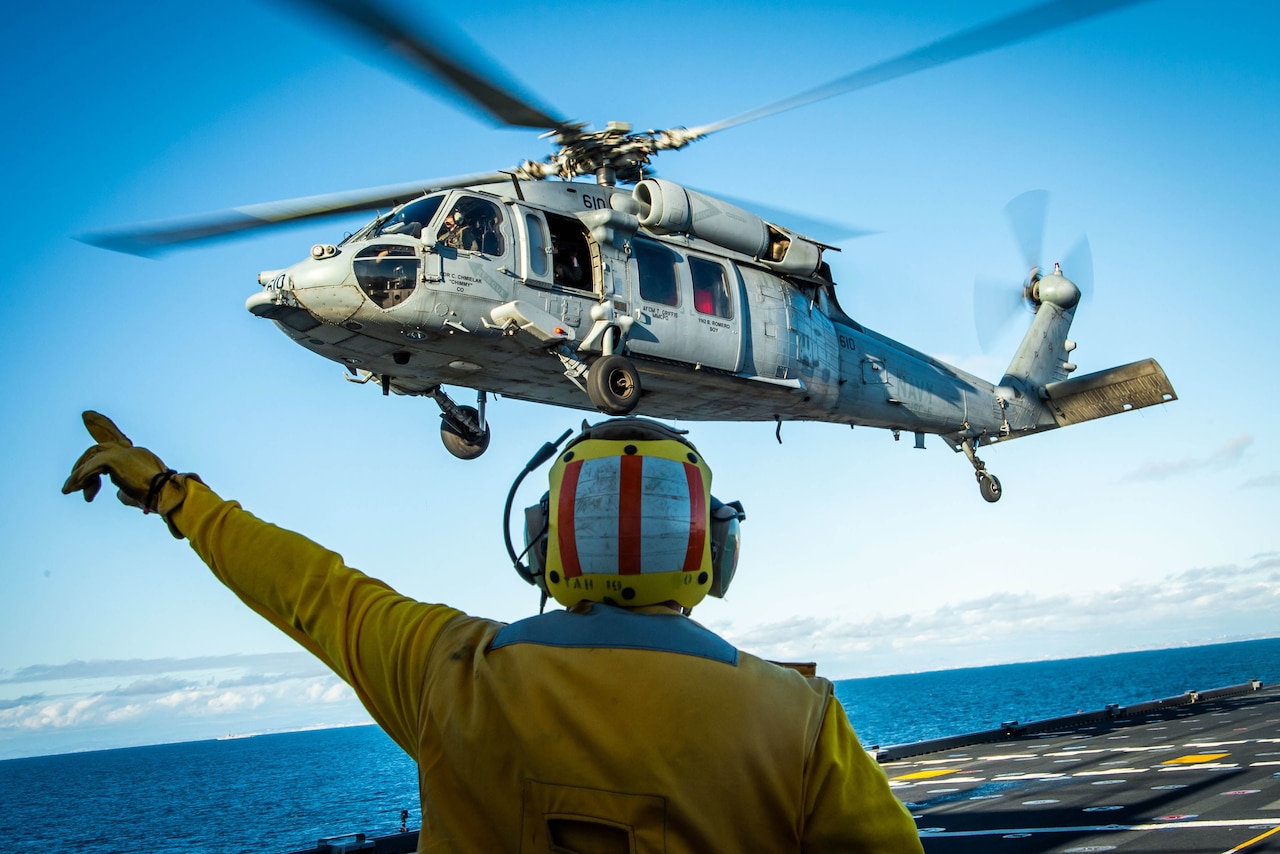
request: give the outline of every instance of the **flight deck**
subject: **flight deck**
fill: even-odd
[[[1280,687],[1253,682],[1240,685],[1021,725],[1011,720],[997,730],[875,750],[896,792],[916,818],[925,850],[931,854],[1053,852],[1271,852],[1280,851]]]

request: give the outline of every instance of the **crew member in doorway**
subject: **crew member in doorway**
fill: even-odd
[[[742,506],[713,499],[709,466],[683,434],[656,422],[626,417],[587,427],[562,449],[549,442],[516,481],[554,455],[547,494],[526,513],[528,567],[512,553],[518,573],[564,607],[510,624],[473,617],[445,605],[418,602],[345,565],[341,556],[301,536],[267,523],[217,495],[194,474],[179,474],[125,437],[107,417],[88,411],[83,419],[94,440],[62,487],[92,500],[107,474],[124,502],[159,515],[242,601],[314,654],[350,685],[382,728],[418,763],[422,808],[419,852],[922,852],[912,817],[891,793],[884,773],[862,749],[829,683],[741,652],[687,616],[707,594],[723,595],[736,569]],[[449,566],[437,571],[480,576],[480,568]]]
[[[554,283],[573,287],[581,287],[583,280],[583,270],[576,253],[561,250],[556,236],[552,235]]]

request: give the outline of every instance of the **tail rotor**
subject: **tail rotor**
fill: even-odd
[[[1038,284],[1043,275],[1043,244],[1049,196],[1046,190],[1032,190],[1017,196],[1006,205],[1005,212],[1028,273],[1020,284],[1016,284],[1007,277],[978,276],[974,281],[974,318],[977,337],[984,352],[989,352],[1020,315],[1034,315],[1040,304]],[[1092,256],[1087,237],[1082,235],[1064,258],[1065,270],[1084,296],[1091,294],[1093,274]]]

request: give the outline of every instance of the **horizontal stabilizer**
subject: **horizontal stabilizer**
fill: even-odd
[[[1062,381],[1050,383],[1045,386],[1046,404],[1061,427],[1175,400],[1177,396],[1162,368],[1153,358]]]

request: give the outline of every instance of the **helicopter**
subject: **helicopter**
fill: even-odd
[[[263,271],[245,307],[306,349],[345,367],[348,380],[395,394],[430,398],[440,407],[442,443],[458,459],[483,455],[492,437],[485,404],[494,395],[620,416],[635,414],[664,419],[775,422],[801,420],[874,427],[914,435],[916,448],[935,434],[970,462],[984,500],[999,501],[1003,487],[976,453],[983,446],[1177,399],[1171,383],[1153,358],[1074,378],[1069,329],[1093,269],[1087,241],[1050,269],[1042,267],[1036,238],[1023,239],[1029,274],[998,301],[1032,312],[1029,328],[1000,381],[989,382],[865,327],[840,308],[824,242],[711,194],[655,176],[651,159],[738,125],[997,48],[1143,0],[1052,0],[952,35],[806,92],[711,124],[636,132],[626,122],[610,122],[601,130],[566,120],[491,78],[373,0],[303,0],[304,4],[407,57],[434,84],[442,81],[486,116],[505,126],[542,130],[557,148],[550,156],[505,169],[257,205],[85,235],[86,243],[140,255],[302,220],[360,211],[381,211],[373,220],[336,243],[318,243],[295,265]],[[1009,207],[1017,234],[1040,230],[1044,198],[1030,193]],[[475,405],[456,402],[445,386],[473,390]]]

